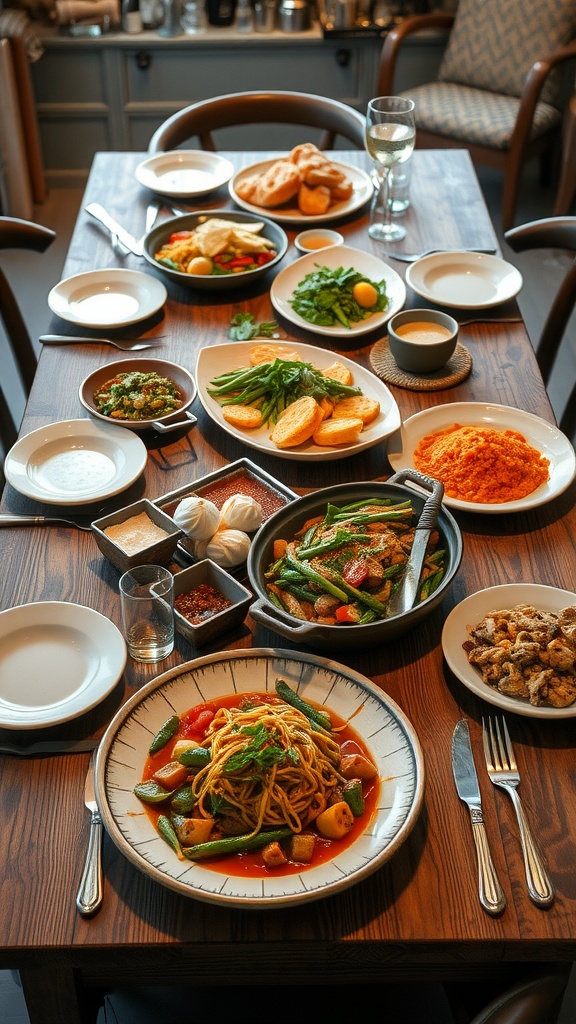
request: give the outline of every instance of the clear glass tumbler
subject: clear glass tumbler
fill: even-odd
[[[174,647],[173,576],[166,568],[155,565],[144,565],[135,567],[123,574],[119,582],[123,628],[129,654],[137,661],[149,663],[160,661],[169,655]]]

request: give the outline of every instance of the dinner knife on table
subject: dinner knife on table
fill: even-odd
[[[101,905],[103,896],[101,856],[103,826],[95,795],[94,774],[96,755],[96,749],[91,756],[85,783],[84,796],[84,803],[90,814],[90,831],[88,847],[84,869],[76,900],[77,909],[84,916],[89,916],[95,913]]]
[[[499,915],[506,906],[506,898],[499,882],[491,856],[483,816],[479,784],[470,742],[469,727],[466,719],[462,718],[455,727],[452,742],[452,766],[457,791],[460,798],[469,808],[472,826],[472,832],[476,850],[478,869],[479,902],[490,915]]]

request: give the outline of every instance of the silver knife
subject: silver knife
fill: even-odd
[[[406,468],[397,475],[400,480],[411,480],[421,486],[429,489],[430,493],[424,505],[417,524],[410,554],[401,583],[391,598],[388,605],[388,616],[403,614],[412,609],[416,600],[422,569],[431,532],[435,528],[444,493],[444,488],[441,482]]]
[[[100,906],[103,898],[101,857],[103,827],[95,796],[94,776],[96,749],[91,757],[85,783],[84,798],[85,805],[90,813],[90,836],[84,869],[76,900],[77,909],[84,916],[89,916],[95,913]]]
[[[86,212],[100,222],[110,231],[112,235],[115,235],[124,246],[137,256],[143,256],[143,249],[142,240],[138,240],[113,219],[103,207],[97,203],[90,203],[85,208]]]
[[[479,899],[484,909],[493,916],[501,913],[506,905],[506,898],[498,880],[491,856],[483,817],[478,779],[471,748],[468,721],[464,718],[457,723],[454,731],[452,743],[452,765],[456,786],[460,799],[468,805],[472,824],[472,832],[476,848],[478,871]]]

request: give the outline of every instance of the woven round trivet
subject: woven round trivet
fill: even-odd
[[[458,342],[454,355],[440,370],[425,374],[414,374],[400,369],[390,351],[388,338],[386,337],[375,343],[370,352],[370,362],[375,373],[386,382],[408,389],[420,391],[437,390],[452,387],[466,378],[470,373],[472,366],[472,358],[465,346]]]

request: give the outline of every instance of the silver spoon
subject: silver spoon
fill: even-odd
[[[41,335],[38,340],[43,344],[74,344],[78,343],[95,344],[107,344],[124,351],[130,351],[141,350],[156,347],[156,343],[161,336],[158,336],[147,341],[133,341],[129,339],[121,339],[115,340],[107,338],[96,338],[61,335]]]

